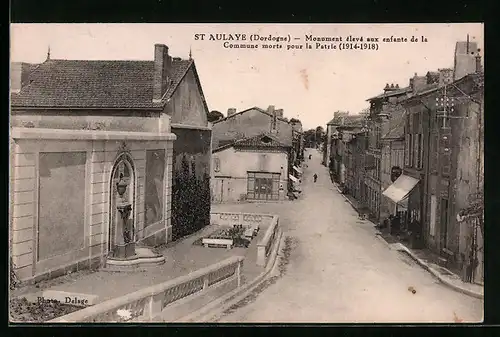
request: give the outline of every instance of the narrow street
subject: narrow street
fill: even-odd
[[[267,210],[275,208],[280,215],[285,213],[286,217],[281,216],[284,236],[290,238],[292,243],[288,266],[284,275],[251,300],[221,318],[218,322],[271,322],[275,323],[302,322],[340,323],[359,322],[402,323],[425,322],[480,322],[483,317],[483,301],[454,291],[441,284],[428,273],[408,258],[391,249],[375,236],[376,232],[372,223],[358,219],[357,214],[338,192],[329,177],[327,168],[321,165],[320,151],[308,149],[306,157],[312,153],[312,160],[307,160],[303,180],[303,196],[297,201],[279,205],[266,205]],[[313,182],[313,174],[318,173],[318,183]],[[249,211],[259,205],[245,205]],[[410,286],[416,290],[415,294],[409,291]]]

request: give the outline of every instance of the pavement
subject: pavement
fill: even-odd
[[[409,256],[388,248],[386,243],[379,239],[373,223],[358,218],[358,214],[332,184],[326,167],[321,165],[321,153],[316,150],[307,150],[306,159],[310,152],[314,158],[305,161],[308,165],[304,172],[303,183],[303,194],[300,199],[272,204],[219,205],[220,209],[279,214],[285,240],[291,244],[286,270],[277,281],[259,290],[235,309],[218,318],[216,322],[287,323],[471,323],[482,322],[484,301],[452,290],[423,269]],[[317,183],[312,182],[314,172],[319,176]]]
[[[242,284],[249,282],[262,273],[263,268],[256,265],[257,251],[256,243],[263,237],[266,228],[262,227],[257,236],[252,241],[249,248],[234,248],[230,250],[222,248],[207,248],[193,244],[197,239],[213,232],[218,226],[210,225],[198,232],[168,245],[160,251],[166,258],[166,262],[159,266],[151,267],[146,271],[122,272],[111,272],[102,270],[96,271],[87,270],[67,275],[54,279],[41,282],[37,285],[24,287],[10,292],[11,296],[18,297],[37,298],[44,290],[52,290],[97,295],[96,303],[122,296],[149,286],[162,283],[172,279],[186,275],[194,271],[216,263],[232,256],[245,256],[242,272]]]
[[[399,242],[389,235],[378,232],[378,238],[382,239],[390,248],[405,254],[412,258],[415,262],[445,285],[452,289],[476,298],[483,299],[484,297],[484,287],[477,284],[463,282],[460,276],[441,266],[436,263],[436,258],[429,252],[424,249],[420,249],[418,250],[409,248],[405,243]],[[348,195],[342,195],[346,200],[354,209],[358,209],[359,205],[355,199]],[[340,189],[336,186],[336,187],[340,194]]]

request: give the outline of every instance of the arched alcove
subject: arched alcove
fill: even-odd
[[[114,252],[117,245],[124,245],[130,242],[135,242],[136,216],[135,218],[136,208],[135,198],[136,182],[135,166],[132,159],[128,153],[122,153],[116,159],[110,176],[109,193],[110,199],[108,241],[108,248],[110,253]],[[128,219],[130,229],[124,237],[125,226],[122,221],[123,205],[130,205]]]

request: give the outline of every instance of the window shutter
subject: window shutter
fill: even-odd
[[[450,175],[451,167],[451,150],[450,143],[451,135],[450,133],[446,133],[441,135],[441,150],[440,148],[441,155],[439,159],[440,159],[441,163],[441,174],[444,176],[448,176]]]
[[[410,135],[408,134],[406,134],[405,141],[404,159],[404,164],[405,166],[409,166],[409,158],[410,140]]]

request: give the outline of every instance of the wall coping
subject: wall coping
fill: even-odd
[[[132,302],[157,295],[168,289],[172,288],[178,285],[211,273],[230,265],[244,262],[244,256],[233,256],[219,262],[177,278],[155,285],[150,286],[134,292],[127,295],[112,299],[96,304],[66,315],[48,321],[48,323],[55,322],[79,322],[92,317],[114,310]]]
[[[271,238],[273,233],[274,233],[275,229],[278,224],[279,217],[275,215],[274,215],[272,219],[271,224],[267,229],[266,232],[260,242],[257,243],[257,246],[267,246]]]
[[[188,129],[207,130],[212,130],[212,127],[210,126],[202,126],[190,125],[178,123],[171,123],[171,128],[181,128]]]
[[[83,130],[61,129],[37,128],[12,127],[11,130],[11,137],[15,139],[34,139],[38,140],[42,139],[53,140],[137,140],[141,141],[156,140],[170,140],[172,141],[176,139],[176,135],[172,133],[148,132],[111,131],[95,130]]]

